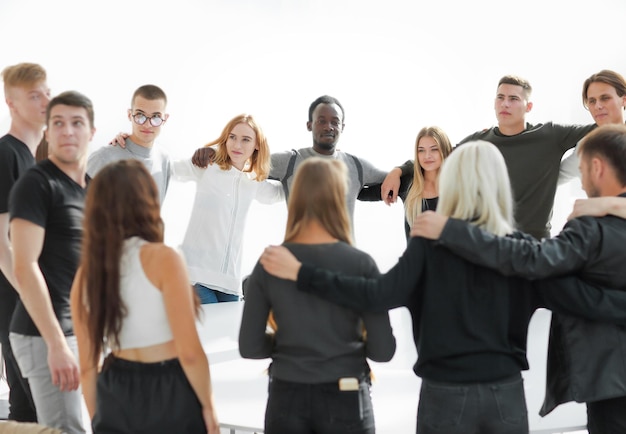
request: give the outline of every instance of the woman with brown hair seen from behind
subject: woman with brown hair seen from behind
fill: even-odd
[[[90,183],[86,200],[81,264],[76,276],[71,294],[72,315],[79,348],[81,382],[94,433],[133,433],[176,432],[220,434],[213,402],[208,361],[197,334],[195,318],[199,310],[199,304],[190,285],[184,262],[176,252],[163,244],[163,225],[160,214],[159,194],[155,182],[141,162],[134,160],[123,160],[106,166]],[[109,351],[103,363],[100,367],[101,357]]]
[[[387,312],[362,314],[295,290],[295,283],[271,277],[258,263],[249,279],[239,338],[239,349],[243,357],[256,359],[271,358],[269,394],[265,416],[265,434],[338,433],[375,433],[374,418],[370,394],[370,370],[366,358],[379,362],[390,361],[395,351],[395,343]],[[346,205],[347,170],[343,162],[312,157],[301,163],[297,170],[289,199],[287,225],[284,245],[301,260],[352,275],[373,277],[379,275],[375,262],[369,255],[354,248],[351,239],[351,227]],[[266,332],[266,324],[271,311],[275,320],[275,333]]]

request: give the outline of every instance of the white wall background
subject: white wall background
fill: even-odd
[[[170,118],[158,142],[175,157],[187,157],[198,147],[217,136],[228,119],[243,111],[256,115],[269,138],[271,149],[276,151],[312,145],[305,127],[309,103],[322,93],[338,97],[346,109],[346,127],[340,148],[366,158],[386,170],[412,157],[414,137],[422,126],[433,123],[444,128],[454,143],[478,129],[490,127],[495,121],[492,104],[498,78],[511,72],[527,77],[533,85],[535,107],[527,119],[533,123],[550,120],[567,123],[587,123],[592,120],[581,104],[581,87],[585,77],[606,67],[626,74],[623,21],[626,14],[625,0],[527,0],[523,2],[444,0],[425,2],[417,0],[206,0],[146,1],[0,0],[0,68],[22,61],[38,62],[46,67],[53,93],[75,88],[95,101],[97,134],[92,147],[104,146],[117,132],[131,129],[125,114],[133,90],[142,84],[155,83],[168,93]],[[383,271],[390,267],[405,248],[401,204],[388,208],[379,203],[357,205],[355,226],[358,246],[372,254]],[[284,203],[269,207],[254,206],[249,217],[243,273],[249,272],[265,244],[281,242],[286,214]],[[174,184],[164,205],[168,243],[178,244],[184,232],[193,195],[193,185]],[[566,193],[554,224],[559,229],[570,202]],[[8,130],[9,118],[6,106],[0,105],[0,132]]]

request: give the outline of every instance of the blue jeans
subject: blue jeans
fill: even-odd
[[[223,292],[209,288],[201,284],[197,283],[193,285],[196,292],[200,299],[201,304],[207,304],[223,302],[239,301],[239,296],[237,295],[223,293]]]
[[[359,391],[340,391],[337,382],[332,383],[314,384],[295,383],[272,378],[270,381],[268,399],[265,416],[265,434],[307,434],[311,433],[326,434],[343,434],[347,433],[374,434],[375,430],[374,416],[370,393],[370,384],[366,381],[360,381]]]
[[[60,429],[69,434],[82,434],[86,432],[83,425],[82,409],[83,397],[80,387],[73,391],[61,391],[57,386],[53,384],[47,360],[48,354],[47,346],[42,337],[36,336],[28,336],[14,333],[10,333],[10,339],[13,352],[23,376],[28,379],[36,409],[39,423],[46,426]],[[77,360],[78,358],[77,342],[75,336],[67,336],[66,340]]]
[[[497,382],[487,383],[457,384],[443,383],[422,379],[422,383],[418,407],[417,426],[417,434],[431,434],[435,433],[458,434],[529,434],[528,420],[523,381],[520,374]]]

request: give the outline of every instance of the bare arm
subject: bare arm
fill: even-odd
[[[0,216],[0,270],[12,286],[16,289],[17,283],[13,271],[13,257],[9,235],[9,213],[2,213]]]
[[[77,285],[83,270],[79,268],[76,274],[72,287],[70,296],[71,310],[74,332],[77,339],[79,354],[80,380],[82,391],[90,418],[93,419],[96,408],[96,385],[99,368],[98,362],[99,358],[93,357],[91,350],[90,338],[87,329],[86,319],[88,314],[81,300],[83,287],[82,289]]]
[[[181,257],[172,249],[163,245],[151,245],[153,255],[147,255],[148,259],[144,265],[147,276],[155,276],[163,295],[166,311],[173,336],[174,342],[181,365],[201,405],[208,433],[213,434],[219,434],[219,425],[214,404],[208,360],[200,341],[196,328],[193,295],[185,265]]]
[[[14,262],[14,273],[17,284],[16,288],[25,307],[45,342],[48,350],[48,363],[53,383],[63,391],[76,390],[79,385],[79,374],[78,365],[74,356],[67,343],[64,335],[53,309],[48,288],[38,264],[38,259],[42,250],[45,233],[44,228],[26,220],[15,218],[10,223]]]
[[[572,213],[568,216],[568,220],[585,215],[599,217],[607,215],[614,215],[621,218],[626,219],[626,198],[620,197],[595,197],[597,198],[581,199],[576,200],[574,206]]]

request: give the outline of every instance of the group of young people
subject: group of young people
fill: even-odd
[[[0,197],[1,341],[10,387],[10,418],[37,422],[72,433],[85,432],[80,409],[84,398],[95,432],[220,432],[211,389],[209,366],[195,328],[200,303],[241,300],[242,231],[251,202],[289,202],[284,247],[268,247],[247,281],[239,347],[243,357],[272,358],[266,420],[266,433],[375,432],[368,359],[387,362],[394,355],[395,345],[387,310],[401,305],[410,308],[419,357],[414,370],[422,379],[417,432],[528,432],[528,424],[520,371],[529,368],[525,356],[528,321],[536,308],[549,307],[577,325],[583,317],[598,327],[597,336],[626,322],[626,293],[596,289],[588,284],[619,288],[625,284],[616,266],[622,257],[604,243],[605,226],[618,229],[623,220],[588,218],[591,228],[580,229],[579,240],[595,239],[592,246],[577,244],[577,262],[564,257],[557,236],[550,264],[563,260],[568,266],[540,265],[546,249],[536,240],[549,235],[549,221],[563,153],[577,145],[584,187],[591,198],[625,193],[626,147],[623,113],[626,102],[626,81],[617,73],[603,70],[586,81],[582,99],[596,120],[591,125],[526,124],[524,116],[532,109],[530,84],[517,76],[505,76],[498,85],[495,106],[498,126],[467,137],[453,150],[446,133],[436,126],[421,129],[415,144],[415,159],[388,173],[361,158],[335,149],[344,127],[345,111],[337,99],[324,95],[310,104],[307,125],[314,141],[311,147],[271,154],[264,132],[250,114],[233,116],[220,135],[186,160],[173,161],[154,143],[168,118],[166,94],[156,85],[140,86],[132,97],[128,115],[133,131],[88,156],[86,151],[95,131],[93,104],[79,92],[64,92],[51,99],[44,68],[36,64],[18,64],[3,70],[5,97],[11,113],[11,130],[0,141]],[[412,238],[398,265],[381,276],[372,257],[352,246],[355,199],[394,202],[399,194],[405,203],[407,235],[437,237],[436,228],[458,225],[449,247],[443,230],[444,248],[424,238]],[[561,387],[546,399],[545,414],[558,404],[583,396],[588,406],[590,432],[610,432],[601,423],[624,427],[623,416],[601,416],[623,403],[626,393],[608,379],[585,385],[585,393]],[[171,178],[198,183],[190,218],[180,253],[164,244],[160,210]],[[621,213],[626,200],[606,198],[590,203],[594,213]],[[578,272],[584,277],[531,282],[526,279]],[[463,255],[471,243],[484,243],[483,256]],[[46,150],[40,163],[34,161],[45,131]],[[497,390],[496,402],[479,399],[487,390]],[[510,242],[510,260],[524,265],[502,266]],[[482,266],[494,266],[517,277],[508,277]],[[608,377],[626,378],[626,373],[606,371]],[[566,375],[558,380],[571,385]]]

